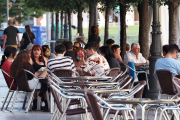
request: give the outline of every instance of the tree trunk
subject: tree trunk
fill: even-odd
[[[72,41],[72,36],[71,23],[71,11],[72,10],[68,9],[68,17],[69,29],[69,41]]]
[[[109,17],[110,11],[109,7],[107,7],[105,13],[105,28],[104,41],[104,45],[106,45],[106,40],[108,39],[109,35],[109,30],[108,32],[109,28]],[[107,4],[108,4],[108,3],[107,2]]]
[[[172,44],[177,44],[177,24],[178,10],[178,0],[169,0],[169,42],[170,46]]]
[[[61,38],[63,38],[63,11],[61,11]]]
[[[121,4],[120,5],[120,12],[121,26],[121,32],[120,30],[121,34],[120,32],[121,36],[120,40],[121,52],[121,56],[123,60],[124,58],[124,56],[126,52],[126,6]]]
[[[83,31],[82,24],[83,20],[82,13],[83,7],[82,9],[83,4],[82,3],[78,5],[78,31],[77,31],[81,37],[82,35],[83,37]]]
[[[138,5],[139,17],[139,24],[140,22],[139,27],[139,43],[141,48],[140,51],[145,58],[148,59],[149,55],[149,35],[148,37],[149,33],[149,28],[148,13],[148,2],[149,1],[145,0],[140,4]]]
[[[91,33],[91,27],[93,26],[94,20],[94,5],[91,3],[89,6],[89,25],[88,38],[89,40],[89,36]]]
[[[59,39],[59,13],[60,12],[56,13],[56,40]]]

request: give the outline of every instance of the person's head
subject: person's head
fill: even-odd
[[[64,43],[65,48],[66,46],[66,51],[72,51],[73,49],[73,45],[71,41],[68,41]]]
[[[98,49],[98,44],[95,42],[88,42],[90,43],[86,44],[84,49],[86,50],[87,57],[91,57],[90,56],[97,53]]]
[[[76,49],[74,53],[74,61],[78,61],[82,60],[83,57],[85,61],[87,60],[87,56],[84,49],[81,47],[80,47]]]
[[[39,59],[40,62],[43,62],[44,58],[43,51],[41,46],[37,44],[35,44],[32,49],[31,56],[34,61],[35,61],[35,58]]]
[[[64,40],[62,43],[63,45],[70,40]]]
[[[17,52],[16,48],[9,46],[7,46],[4,51],[4,55],[2,57],[1,62],[1,66],[2,66],[6,59],[11,58],[12,60],[16,58],[16,52]]]
[[[13,62],[10,68],[10,75],[14,78],[16,79],[20,73],[22,69],[26,69],[29,70],[31,66],[29,63],[30,59],[29,53],[28,52],[23,50],[24,51],[20,51],[17,56],[15,60]]]
[[[55,51],[56,55],[59,54],[65,54],[66,50],[66,48],[63,44],[59,44],[61,45],[57,45],[55,48]]]
[[[165,56],[168,52],[169,45],[163,45],[163,56]]]
[[[32,49],[34,45],[32,43],[28,43],[30,44],[26,47],[26,50],[29,54],[31,56]]]
[[[127,42],[126,44],[126,53],[129,52],[130,48],[130,46]]]
[[[116,44],[114,45],[112,45],[111,48],[114,54],[119,54],[120,56],[121,49],[120,51],[120,46]]]
[[[107,41],[106,39],[106,43],[111,49],[112,44],[113,46],[115,42],[113,39],[108,39]]]
[[[91,34],[97,36],[98,38],[99,34],[99,30],[98,26],[93,25],[91,28]]]
[[[165,55],[170,54],[172,58],[177,58],[177,56],[179,52],[180,51],[178,46],[175,44],[171,45],[169,45],[168,51],[169,52]]]
[[[42,48],[44,55],[44,56],[48,58],[49,56],[50,58],[51,53],[48,45],[43,45]]]
[[[27,25],[25,27],[27,33],[28,33],[32,32],[30,27],[31,26]]]
[[[139,43],[132,43],[131,46],[131,51],[136,55],[138,55],[140,52],[140,47]]]
[[[8,25],[13,25],[13,19],[9,19],[8,21]]]
[[[103,46],[99,48],[101,55],[105,57],[107,60],[113,57],[115,57],[111,49],[109,49],[111,48],[107,46]]]
[[[74,42],[73,50],[76,50],[77,48],[81,47],[81,44],[78,42]]]

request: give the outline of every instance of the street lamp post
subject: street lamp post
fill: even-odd
[[[154,74],[155,64],[158,59],[161,58],[161,39],[160,41],[161,33],[160,29],[159,14],[159,7],[157,3],[157,0],[153,0],[153,21],[152,30],[151,35],[152,33],[152,37],[151,52],[150,50],[151,56],[149,57],[150,65],[149,63],[150,68],[149,66],[150,77],[149,81],[150,89],[147,91],[146,96],[147,98],[156,99],[160,96],[159,95],[160,89],[159,84],[155,77],[154,78]]]

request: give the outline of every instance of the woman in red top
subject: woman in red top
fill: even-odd
[[[9,46],[7,46],[4,51],[4,55],[2,56],[1,65],[0,64],[2,70],[3,69],[6,73],[10,75],[10,69],[12,62],[16,57],[16,52],[17,52],[16,48]],[[13,80],[14,79],[7,76],[7,75],[3,73],[5,79],[7,84],[8,84],[8,86],[9,88],[11,84]],[[16,89],[17,87],[17,86],[14,82],[11,88]]]

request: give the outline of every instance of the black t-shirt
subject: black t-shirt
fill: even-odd
[[[90,35],[89,38],[88,43],[91,42],[96,42],[99,46],[99,43],[101,40],[99,36],[98,37],[94,35]]]
[[[37,64],[34,60],[33,63],[34,61],[33,68],[35,71],[36,72],[42,67],[47,67],[45,66],[45,62],[44,59],[43,62],[44,64],[42,65]]]
[[[120,68],[120,65],[116,58],[113,57],[107,60],[109,64],[110,68],[116,68],[116,67]]]
[[[18,32],[19,34],[19,30],[15,27],[13,26],[9,26],[4,30],[4,34],[8,35],[7,36],[7,40],[5,41],[7,41],[6,45],[17,45],[16,38]]]
[[[74,58],[74,51],[65,51],[67,52],[63,55],[66,56],[70,56],[73,60]]]
[[[22,37],[24,38],[24,46],[25,44],[27,46],[30,42],[30,40],[33,45],[33,39],[35,39],[35,37],[34,33],[30,33],[32,34],[31,38],[30,35],[25,32],[25,34],[24,32]],[[28,36],[29,36],[29,37],[28,38]]]

